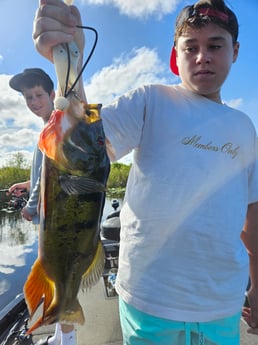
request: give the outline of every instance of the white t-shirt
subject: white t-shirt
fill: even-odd
[[[127,189],[121,213],[121,233],[119,269],[116,285],[117,291],[126,302],[147,313],[172,320],[200,322],[226,317],[240,311],[244,300],[244,294],[248,278],[248,257],[240,236],[248,204],[258,200],[258,175],[256,170],[256,133],[250,118],[241,112],[188,91],[180,85],[169,86],[149,85],[133,91],[102,110],[103,125],[107,137],[110,141],[118,159],[134,149],[134,159],[128,181]]]

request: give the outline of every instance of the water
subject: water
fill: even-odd
[[[0,212],[0,291],[0,311],[4,308],[19,294],[23,292],[23,286],[31,267],[37,256],[38,238],[38,227],[27,221],[22,218],[19,212],[10,213]],[[105,220],[108,214],[114,210],[111,205],[112,199],[107,198],[103,214],[103,220]],[[122,199],[117,199],[121,205],[122,203]]]
[[[1,211],[0,226],[0,251],[1,255],[0,260],[0,310],[8,304],[18,294],[22,292],[23,286],[31,266],[37,255],[37,234],[38,232],[36,226],[21,218],[20,214],[18,212],[11,214],[6,214]]]

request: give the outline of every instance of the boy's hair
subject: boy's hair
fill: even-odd
[[[42,69],[38,68],[28,68],[23,71],[23,72],[16,75],[11,78],[9,82],[10,87],[17,91],[22,92],[23,88],[32,88],[36,86],[40,86],[50,95],[54,88],[54,84],[52,80],[47,73],[45,73]]]
[[[176,45],[179,37],[189,28],[200,28],[210,23],[214,23],[227,31],[231,34],[233,43],[234,45],[237,41],[238,37],[238,21],[236,15],[229,8],[225,3],[224,0],[198,0],[195,4],[188,6],[184,7],[177,17],[176,22],[175,32],[174,39],[174,48]],[[170,66],[173,72],[178,75],[178,72],[175,60],[175,50],[173,47],[171,55]]]

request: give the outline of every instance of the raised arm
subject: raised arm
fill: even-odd
[[[40,0],[39,7],[35,15],[33,29],[33,38],[36,49],[40,54],[52,62],[53,62],[53,47],[59,44],[75,41],[80,51],[81,59],[83,59],[83,52],[85,44],[85,40],[83,30],[77,27],[77,26],[82,24],[79,10],[74,6],[68,6],[63,2],[59,0]],[[79,83],[79,97],[86,102],[86,97],[82,79],[81,77]],[[115,160],[115,155],[108,139],[106,137],[106,142],[108,154],[111,160]],[[83,61],[78,62],[78,70],[82,65]]]
[[[33,33],[32,35],[35,46],[38,52],[43,56],[52,62],[53,62],[53,47],[63,43],[68,43],[75,41],[80,51],[80,60],[78,64],[78,73],[83,63],[83,55],[85,43],[84,33],[82,29],[77,27],[82,25],[81,18],[79,11],[75,6],[68,6],[63,1],[57,0],[40,0],[39,7],[36,12],[33,25]],[[79,95],[82,100],[86,101],[86,97],[83,85],[83,82],[81,77],[79,88]]]

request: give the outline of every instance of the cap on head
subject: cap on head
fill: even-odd
[[[9,86],[15,90],[21,92],[23,87],[32,87],[40,84],[45,85],[46,89],[49,91],[53,90],[54,86],[53,82],[47,73],[45,73],[42,69],[38,68],[28,68],[23,71],[23,72],[16,75],[11,78],[9,82]]]
[[[178,68],[176,62],[176,51],[175,47],[178,39],[187,27],[201,28],[209,23],[214,23],[218,25],[226,30],[230,33],[232,37],[233,43],[237,42],[238,34],[238,23],[237,19],[235,15],[225,4],[223,0],[200,0],[193,5],[184,7],[177,17],[175,30],[174,45],[171,52],[170,59],[170,68],[174,74],[179,75]]]

